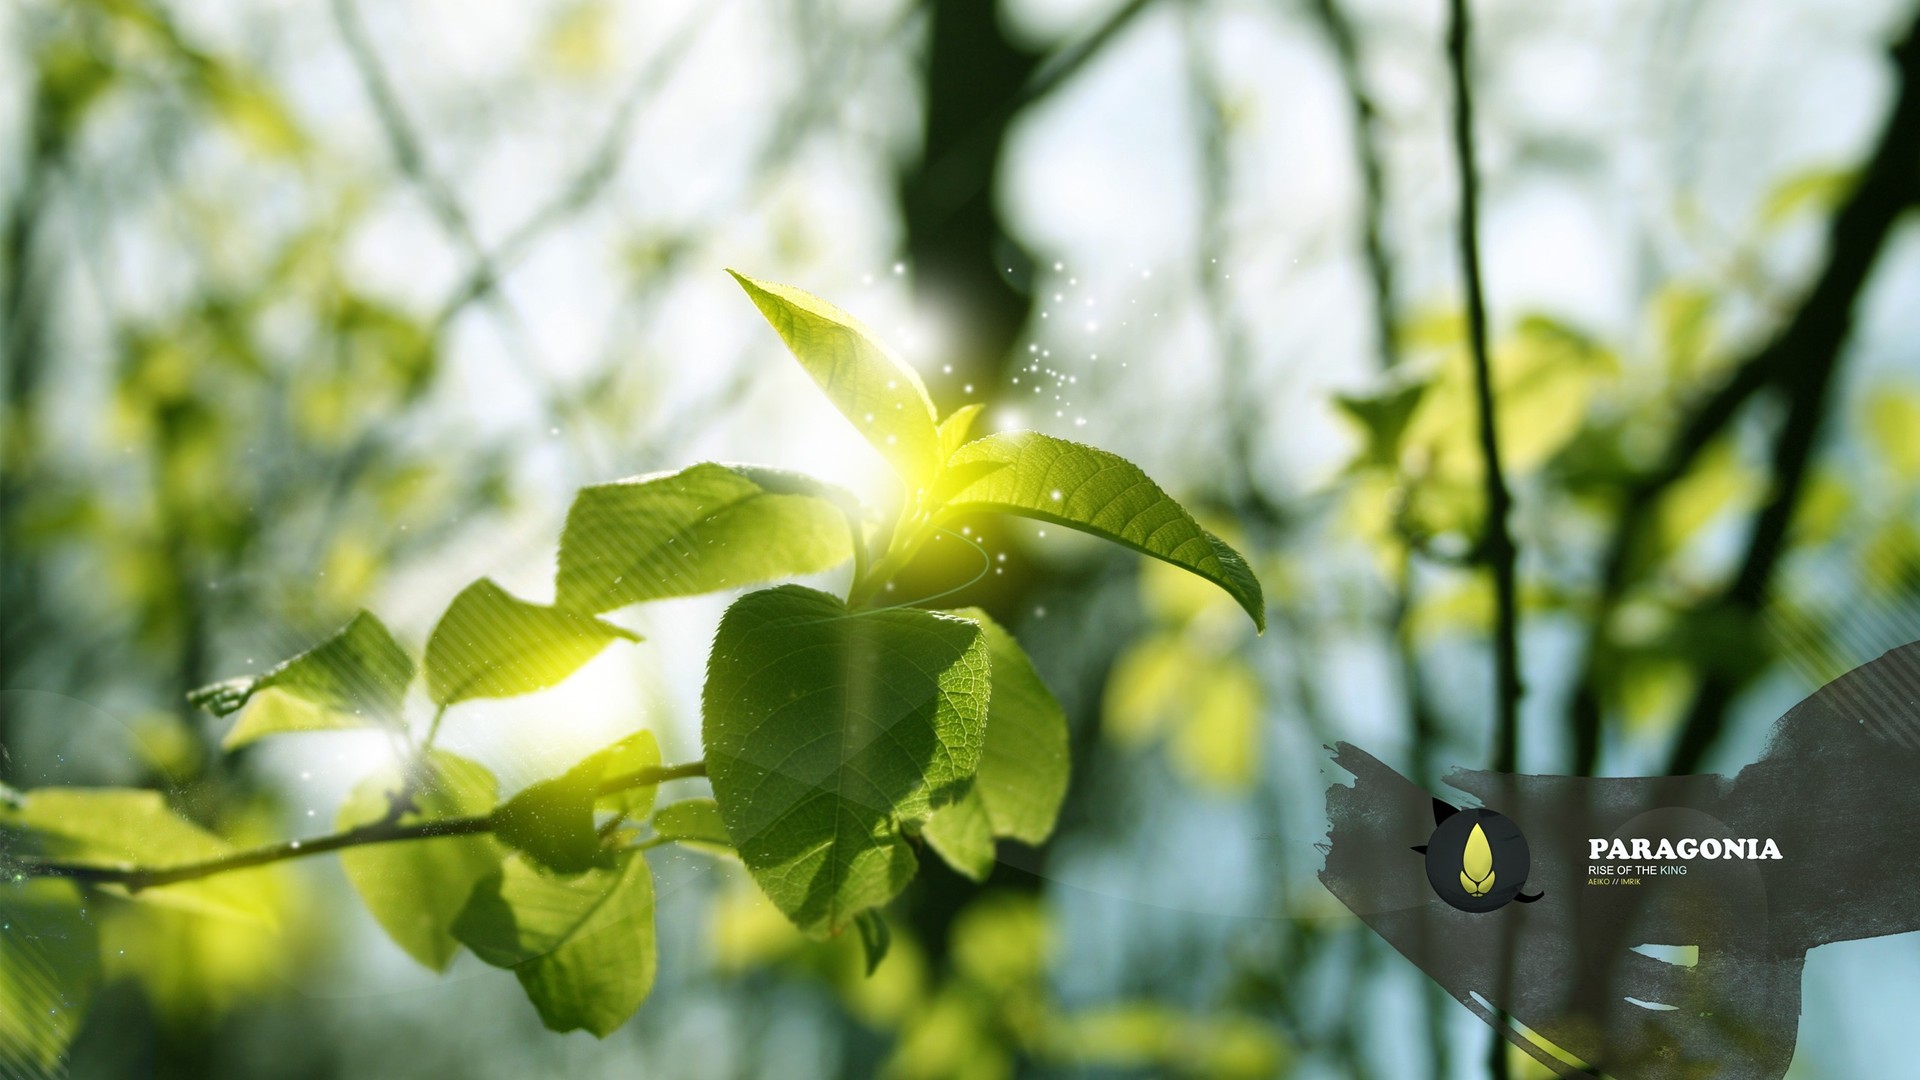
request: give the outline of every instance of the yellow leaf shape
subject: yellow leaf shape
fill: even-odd
[[[1493,860],[1490,846],[1481,825],[1475,824],[1465,844],[1463,856],[1463,869],[1467,877],[1477,883],[1484,883],[1489,889],[1493,870]]]

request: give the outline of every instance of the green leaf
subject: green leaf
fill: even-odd
[[[940,442],[940,457],[943,464],[967,441],[977,417],[984,408],[984,404],[972,403],[958,408],[939,424],[938,431]]]
[[[20,809],[0,811],[0,832],[24,832],[28,848],[43,857],[82,866],[117,869],[162,869],[230,855],[234,849],[227,842],[174,814],[157,791],[141,789],[54,787],[26,791]],[[130,896],[136,901],[271,924],[275,915],[258,890],[258,870],[225,873],[195,880],[141,889]]]
[[[855,920],[865,958],[865,974],[871,977],[889,951],[891,940],[890,928],[877,910],[868,910],[860,913]]]
[[[616,639],[639,640],[631,631],[574,611],[525,602],[512,596],[485,577],[465,588],[454,600],[432,632],[426,648],[425,665],[429,690],[436,704],[447,705],[474,698],[508,697],[543,689],[562,681]]]
[[[776,470],[706,463],[682,470],[586,487],[578,492],[562,532],[556,581],[557,605],[594,614],[649,600],[692,595],[824,571],[847,560],[852,555],[846,510],[859,511],[851,496],[802,475]]]
[[[378,618],[362,610],[346,626],[310,649],[253,678],[239,678],[203,687],[188,694],[189,701],[221,717],[236,711],[265,690],[281,691],[249,711],[222,741],[225,748],[234,749],[263,736],[281,732],[341,729],[397,720],[405,693],[414,675],[414,663]]]
[[[479,883],[454,926],[454,934],[487,964],[513,969],[545,1025],[555,1031],[585,1029],[602,1038],[618,1027],[642,1004],[653,984],[657,962],[652,877],[644,857],[634,852],[617,865],[565,878],[547,874],[517,857],[508,859],[497,874]]]
[[[887,458],[912,491],[930,484],[940,465],[940,442],[933,406],[917,373],[878,341],[875,335],[851,315],[800,289],[750,278],[730,270],[774,329],[840,412]]]
[[[61,1059],[80,1025],[99,978],[98,934],[92,921],[82,913],[80,892],[72,882],[50,879],[15,879],[10,875],[0,876],[0,1077],[65,1076]]]
[[[963,795],[979,764],[987,720],[990,660],[985,636],[973,622],[918,610],[851,611],[834,597],[796,585],[748,594],[728,609],[715,636],[703,698],[703,737],[709,776],[729,834],[758,884],[800,929],[816,934],[839,932],[861,911],[884,903],[904,887],[916,867],[900,826],[924,822],[936,807]]]
[[[1402,379],[1382,391],[1365,395],[1340,394],[1335,396],[1335,403],[1361,427],[1367,436],[1366,460],[1372,464],[1392,466],[1399,462],[1402,440],[1408,425],[1428,386],[1427,382]]]
[[[340,852],[341,868],[373,916],[404,951],[431,970],[445,971],[459,948],[451,928],[476,883],[499,870],[504,852],[491,836],[473,835],[351,847]],[[432,751],[424,764],[420,784],[411,794],[414,809],[399,818],[401,824],[483,815],[493,810],[496,798],[496,780],[483,766],[443,751]],[[339,811],[335,825],[343,830],[384,819],[390,811],[391,796],[404,782],[398,770],[389,769],[360,781]]]
[[[495,834],[499,840],[524,853],[528,858],[558,873],[574,873],[609,865],[612,855],[602,844],[594,823],[593,813],[603,769],[597,758],[589,758],[562,776],[533,784],[507,801],[495,815]]]
[[[1907,481],[1920,480],[1920,393],[1897,387],[1885,387],[1873,394],[1867,402],[1868,428],[1881,459],[1900,478]]]
[[[1035,518],[1083,531],[1179,566],[1221,587],[1240,604],[1264,632],[1265,610],[1260,585],[1242,556],[1203,528],[1135,465],[1109,452],[1032,432],[1015,432],[989,436],[963,446],[948,463],[949,482],[940,494],[947,514],[993,511]]]
[[[982,801],[981,782],[977,776],[975,789],[960,799],[941,808],[927,821],[921,835],[951,868],[977,883],[983,881],[991,874],[996,858],[996,848],[993,830]],[[988,739],[992,738],[992,720],[989,720]]]
[[[1825,213],[1837,208],[1857,185],[1861,174],[1857,168],[1824,166],[1806,169],[1788,176],[1776,184],[1764,200],[1758,214],[1758,221],[1762,231],[1773,231],[1805,209]]]
[[[733,846],[716,800],[707,798],[696,798],[673,803],[659,809],[653,816],[652,825],[656,835],[667,841],[704,847],[718,847],[731,853]]]
[[[994,837],[1009,838],[1036,845],[1045,841],[1052,831],[1069,783],[1070,762],[1066,713],[1039,677],[1018,641],[980,608],[967,608],[948,613],[980,624],[987,640],[992,666],[988,728],[974,789]]]
[[[587,760],[595,769],[594,778],[595,786],[625,779],[646,770],[659,768],[662,755],[652,732],[641,730],[597,752]],[[625,787],[620,790],[595,795],[596,809],[612,811],[633,819],[644,818],[653,808],[658,788],[657,783]]]

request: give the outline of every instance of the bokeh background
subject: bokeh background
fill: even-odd
[[[651,1001],[610,1039],[546,1034],[513,980],[466,957],[444,978],[415,967],[361,910],[331,859],[284,868],[277,931],[99,900],[107,982],[71,1052],[73,1076],[1117,1076],[1482,1077],[1490,1034],[1349,916],[1317,882],[1329,740],[1350,739],[1425,781],[1491,759],[1492,616],[1461,300],[1444,4],[1390,0],[567,0],[557,3],[18,0],[0,13],[0,326],[5,346],[0,780],[156,786],[196,820],[242,841],[324,831],[345,792],[390,752],[377,735],[296,735],[223,756],[221,723],[185,707],[184,690],[291,656],[365,604],[417,647],[451,595],[481,573],[542,598],[562,514],[578,485],[711,459],[783,464],[883,497],[883,465],[790,361],[722,267],[804,286],[861,315],[918,366],[942,410],[978,400],[992,428],[1033,427],[1125,453],[1253,557],[1274,626],[1258,639],[1231,602],[1154,564],[1026,522],[980,526],[985,552],[935,551],[900,589],[986,605],[1017,631],[1071,715],[1075,777],[1059,833],[1043,851],[1009,849],[984,887],[928,861],[894,909],[895,954],[868,980],[852,943],[804,944],[728,862],[656,851],[662,971]],[[1477,2],[1473,56],[1486,289],[1521,568],[1522,768],[1640,775],[1686,764],[1729,772],[1758,755],[1768,723],[1822,681],[1920,633],[1920,238],[1896,222],[1857,296],[1844,349],[1753,366],[1837,257],[1827,224],[1848,201],[1901,83],[1887,52],[1914,15],[1904,3]],[[441,741],[522,787],[628,730],[655,730],[670,762],[698,757],[698,687],[724,597],[656,604],[619,617],[647,635],[551,692],[452,712]],[[1920,945],[1911,935],[1819,949],[1809,958],[1796,1078],[1909,1075]],[[1735,405],[1679,459],[1704,401]]]

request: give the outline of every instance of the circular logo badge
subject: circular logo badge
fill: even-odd
[[[1424,849],[1425,871],[1432,888],[1446,903],[1459,910],[1476,913],[1492,912],[1515,900],[1530,902],[1540,897],[1520,895],[1530,869],[1530,851],[1525,837],[1509,817],[1488,809],[1455,810],[1440,819]]]

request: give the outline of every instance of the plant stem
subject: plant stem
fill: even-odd
[[[283,841],[198,862],[166,867],[102,866],[54,861],[24,861],[12,869],[27,876],[63,877],[96,885],[117,884],[132,892],[364,845],[488,833],[495,829],[497,809],[489,814],[405,824],[385,819],[316,838]],[[602,794],[707,774],[704,761],[640,770],[604,781],[598,790]]]
[[[1496,679],[1496,725],[1493,770],[1510,773],[1516,770],[1518,705],[1522,693],[1518,663],[1516,548],[1509,528],[1511,497],[1501,464],[1487,333],[1487,318],[1477,239],[1479,188],[1473,148],[1473,115],[1469,76],[1471,29],[1466,0],[1450,0],[1448,51],[1455,103],[1453,128],[1461,203],[1458,241],[1466,298],[1466,310],[1479,416],[1479,436],[1484,464],[1485,523],[1480,552],[1492,574],[1496,598],[1495,655]]]
[[[1518,747],[1518,705],[1523,690],[1519,679],[1516,550],[1509,528],[1510,498],[1500,458],[1487,333],[1487,320],[1477,242],[1479,189],[1474,156],[1472,99],[1470,85],[1471,26],[1467,0],[1449,0],[1448,57],[1455,104],[1453,127],[1460,193],[1459,249],[1466,296],[1466,310],[1479,416],[1479,433],[1484,461],[1485,524],[1480,554],[1492,573],[1496,603],[1495,639],[1496,713],[1493,771],[1507,773],[1516,772]],[[1497,1018],[1503,1019],[1512,984],[1511,936],[1502,937],[1497,984],[1493,992]],[[1492,1080],[1505,1080],[1509,1075],[1505,1038],[1496,1029],[1489,1049],[1488,1066]]]

